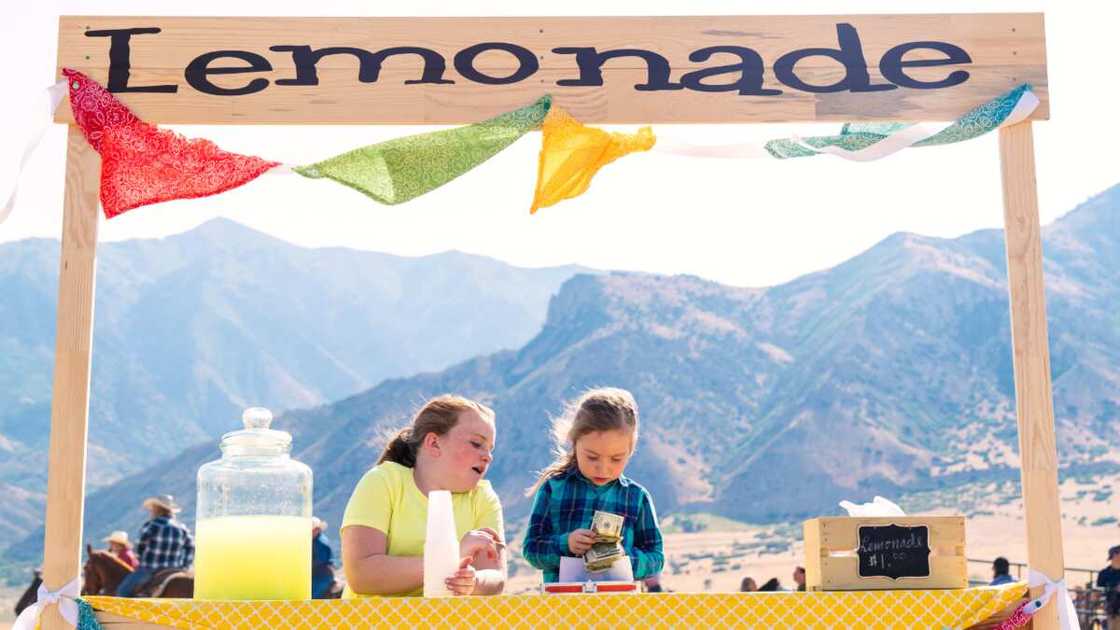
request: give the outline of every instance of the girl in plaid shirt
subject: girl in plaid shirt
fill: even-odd
[[[596,536],[589,528],[595,511],[600,510],[623,516],[622,544],[632,565],[634,578],[639,580],[659,573],[664,565],[663,543],[652,499],[647,489],[622,474],[634,451],[638,436],[638,406],[629,391],[613,388],[600,388],[587,391],[577,402],[568,404],[566,413],[553,425],[561,455],[542,474],[529,493],[535,493],[531,516],[523,547],[523,555],[530,564],[544,572],[544,582],[557,582],[561,556],[581,556],[591,548]]]

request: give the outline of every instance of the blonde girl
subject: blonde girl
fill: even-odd
[[[535,493],[530,520],[523,547],[523,554],[529,563],[543,571],[545,582],[557,581],[561,556],[582,556],[594,542],[594,534],[589,528],[595,511],[600,510],[624,516],[622,544],[632,565],[634,578],[638,580],[660,573],[664,562],[663,543],[652,499],[647,490],[623,474],[637,443],[639,423],[637,403],[628,391],[615,388],[591,389],[574,402],[568,404],[564,415],[553,424],[558,448],[557,459],[543,471],[530,493]]]

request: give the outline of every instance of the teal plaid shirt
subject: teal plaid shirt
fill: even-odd
[[[577,529],[590,528],[594,512],[600,510],[624,516],[622,545],[631,561],[635,579],[640,579],[659,573],[664,565],[663,542],[651,496],[645,488],[624,476],[604,486],[596,486],[575,469],[563,472],[545,482],[536,493],[522,552],[527,561],[533,566],[543,571],[545,582],[557,582],[561,556],[572,556],[567,541],[568,534]]]

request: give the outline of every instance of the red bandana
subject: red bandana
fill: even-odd
[[[104,88],[80,72],[64,68],[69,84],[70,102],[76,124],[82,129],[91,146],[100,153],[102,159],[100,197],[106,216],[111,217],[137,207],[169,200],[209,196],[243,185],[280,163],[228,152],[205,139],[190,140],[170,130],[162,130],[141,120]]]

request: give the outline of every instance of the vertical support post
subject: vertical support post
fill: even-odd
[[[55,365],[53,381],[43,579],[48,590],[57,590],[79,575],[83,524],[85,467],[95,279],[100,159],[76,126],[70,126],[68,136],[63,223],[57,310]],[[43,611],[42,626],[45,630],[61,630],[69,628],[54,605]]]
[[[1058,484],[1058,467],[1043,277],[1043,268],[1034,156],[1032,123],[1028,121],[1000,129],[999,134],[1010,308],[1016,407],[1029,566],[1056,581],[1065,577],[1061,530],[1061,509]],[[1036,630],[1057,630],[1057,601],[1038,612],[1033,620]]]

